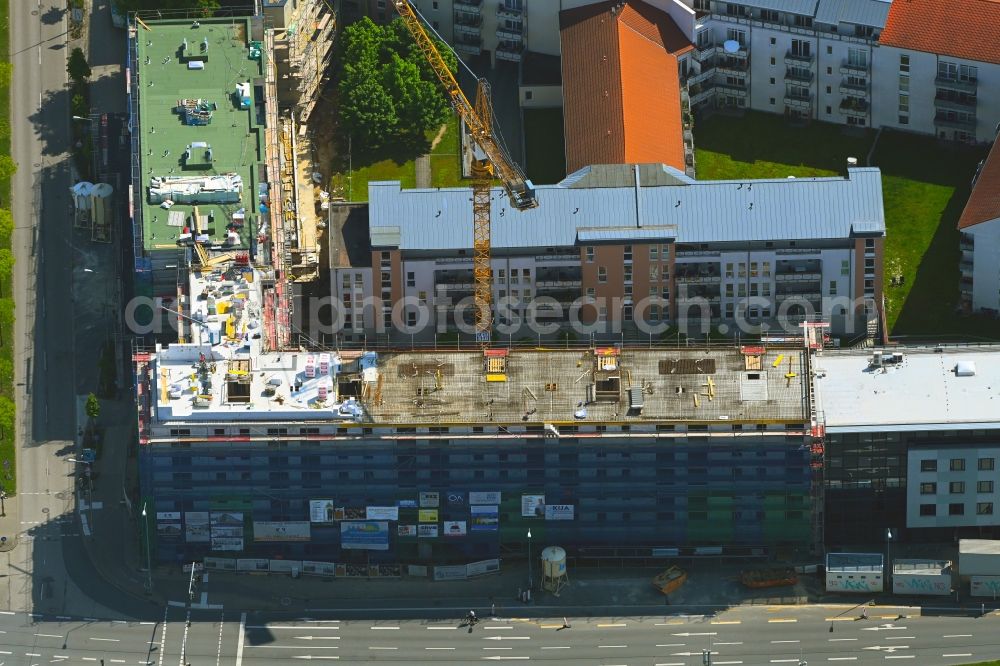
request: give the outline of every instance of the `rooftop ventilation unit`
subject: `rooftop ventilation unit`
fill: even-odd
[[[975,363],[971,361],[959,361],[955,367],[955,374],[959,377],[968,377],[976,375]]]

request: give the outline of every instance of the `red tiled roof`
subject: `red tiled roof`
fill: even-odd
[[[961,215],[957,227],[961,230],[981,223],[1000,218],[1000,146],[999,140],[993,146],[977,178],[969,199]]]
[[[612,14],[612,9],[622,3],[613,0],[560,13],[565,134],[567,169],[570,173],[590,164],[639,163],[660,162],[685,170],[677,56],[694,48],[667,14],[638,0],[629,0]]]
[[[897,0],[892,2],[885,27],[878,42],[889,46],[944,55],[974,61],[1000,63],[1000,0]]]

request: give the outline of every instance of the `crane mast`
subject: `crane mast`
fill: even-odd
[[[489,343],[492,331],[492,280],[490,228],[491,190],[494,179],[499,179],[506,191],[514,208],[522,211],[538,206],[532,186],[518,166],[506,153],[493,130],[493,116],[489,83],[483,78],[478,79],[475,106],[471,104],[408,0],[392,0],[409,33],[439,80],[451,104],[468,129],[473,139],[485,157],[472,161],[473,199],[473,264],[476,334],[478,342]]]

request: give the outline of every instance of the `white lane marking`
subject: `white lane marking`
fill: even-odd
[[[906,659],[915,658],[915,655],[887,655],[886,654],[885,659]]]
[[[457,648],[453,647],[426,647],[423,649],[431,651],[436,650],[454,650]]]
[[[626,648],[629,646],[625,645],[599,645],[596,647],[601,648],[607,649],[622,648]]]
[[[838,642],[851,641],[855,641],[860,640],[857,638],[836,638],[832,639],[828,639],[829,642]]]
[[[25,653],[25,656],[35,657],[39,657],[42,655],[38,653]]]
[[[511,630],[515,627],[508,625],[486,625],[483,629],[494,630]]]
[[[339,630],[340,626],[313,626],[307,627],[292,625],[246,625],[247,629],[287,630],[311,631],[318,630]]]
[[[545,650],[566,649],[571,649],[571,646],[544,646],[540,649]]]
[[[943,658],[962,657],[971,657],[973,653],[950,653],[948,654],[943,654],[942,656]]]
[[[733,661],[716,661],[712,663],[719,665],[720,666],[730,664],[741,664],[744,662],[741,660],[737,660]]]
[[[917,637],[911,636],[892,636],[890,637],[886,637],[885,641],[886,640],[895,640],[910,639],[914,639]]]
[[[663,663],[656,663],[655,666],[685,666],[683,662],[665,662]]]
[[[741,645],[744,643],[741,641],[739,642],[715,642],[714,645]]]
[[[607,628],[622,627],[626,627],[628,623],[601,623],[596,625],[599,628]]]
[[[369,646],[368,650],[396,650],[400,649],[398,647],[384,646]]]
[[[126,660],[122,659],[110,659],[109,661],[112,663],[126,663]]]
[[[8,655],[12,655],[12,652],[8,651],[0,651],[0,654]]]
[[[513,647],[484,647],[483,650],[513,650]]]
[[[219,634],[217,650],[217,657],[216,666],[221,666],[221,658],[223,638],[223,631],[225,614],[221,612],[220,617],[219,630]]]
[[[428,626],[427,629],[430,630],[455,630],[458,628],[455,626]]]
[[[0,611],[0,614],[5,615],[15,615],[15,612],[11,611]]]
[[[974,635],[970,634],[955,634],[951,635],[944,635],[941,637],[946,638],[960,638],[971,637]]]
[[[842,661],[857,660],[857,657],[853,656],[850,657],[830,657],[829,656],[828,661]]]
[[[35,636],[38,637],[58,638],[62,638],[62,635],[56,635],[48,634],[36,633]]]
[[[240,620],[240,624],[238,634],[238,643],[236,657],[236,666],[242,666],[246,624],[247,612],[242,612]],[[161,647],[161,657],[162,655],[162,645]]]
[[[163,666],[164,657],[166,650],[165,650],[167,625],[167,621],[169,610],[169,605],[164,608],[161,637],[159,647],[158,666]],[[237,666],[240,666],[238,661]]]
[[[93,637],[89,637],[89,640],[109,642],[121,642],[120,639],[109,638]]]
[[[785,618],[774,618],[767,621],[770,623],[797,623],[797,619]]]
[[[90,622],[96,622],[100,621],[96,618],[86,617],[83,618],[83,621]]]
[[[68,616],[60,615],[61,616],[56,616],[56,619],[59,620],[71,620],[72,618]]]
[[[398,630],[401,628],[398,626],[371,626],[370,629],[373,630]]]
[[[685,643],[674,643],[670,644],[657,644],[656,647],[682,647],[686,645]]]
[[[299,650],[304,649],[339,649],[338,646],[311,646],[307,647],[301,646],[287,646],[265,645],[247,645],[246,648],[251,649],[295,649]]]
[[[797,640],[773,640],[769,642],[773,643],[771,644],[792,643],[798,643],[801,641]]]
[[[770,659],[770,663],[801,663],[798,658],[792,658],[790,659]]]
[[[87,661],[97,661],[97,659],[92,657],[81,657],[82,660]]]

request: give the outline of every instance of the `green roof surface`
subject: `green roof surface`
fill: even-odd
[[[208,229],[213,244],[225,240],[232,213],[245,207],[246,222],[240,231],[240,247],[248,249],[250,239],[256,232],[259,216],[257,194],[260,165],[264,159],[263,138],[263,99],[254,84],[262,85],[263,61],[249,58],[249,19],[210,20],[190,21],[147,21],[148,30],[139,27],[136,38],[139,115],[138,127],[143,198],[141,202],[143,225],[143,243],[147,253],[175,244],[184,227],[169,224],[170,212],[182,212],[186,225],[193,212],[193,205],[175,204],[169,211],[149,202],[149,187],[151,176],[189,176],[236,173],[242,177],[243,189],[240,204],[198,204],[199,214],[203,219],[211,214],[213,219]],[[179,99],[201,99],[216,105],[211,123],[201,126],[184,125],[184,114],[176,112]],[[193,142],[205,142],[212,147],[212,163],[185,168],[183,157],[186,147]],[[237,84],[248,82],[253,100],[249,109],[240,109],[235,93]],[[185,38],[193,60],[203,57],[203,41],[207,39],[208,47],[203,69],[190,69],[182,53]]]

